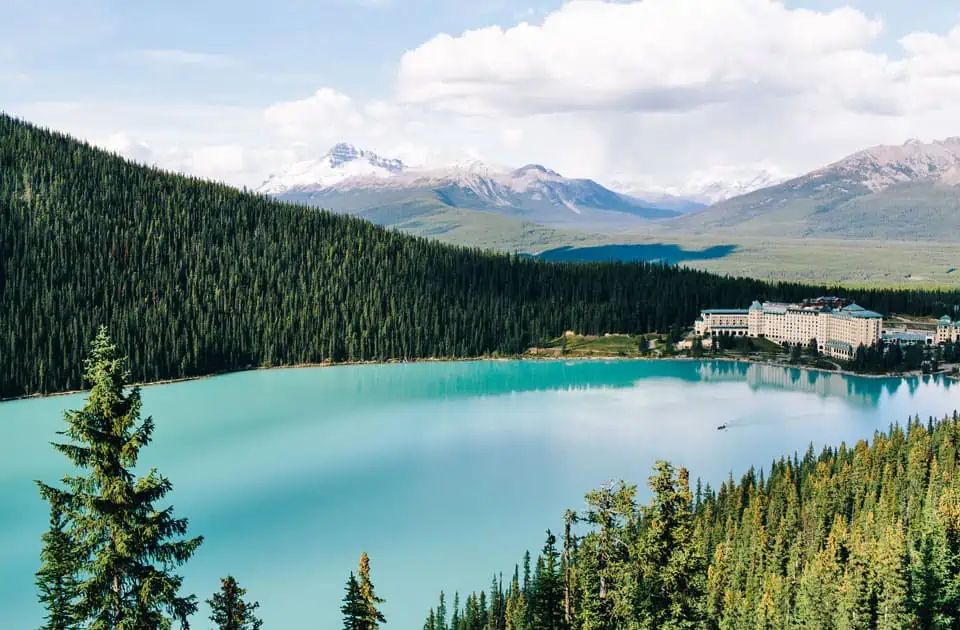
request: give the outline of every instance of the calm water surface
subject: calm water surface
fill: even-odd
[[[418,363],[414,364],[258,371],[144,389],[145,410],[157,420],[155,443],[142,453],[141,464],[157,467],[173,481],[172,503],[207,540],[184,571],[187,589],[205,599],[218,585],[218,577],[231,572],[259,600],[267,628],[337,628],[343,584],[362,549],[371,555],[374,581],[387,603],[384,609],[391,628],[418,628],[440,589],[464,592],[487,586],[494,571],[508,571],[525,550],[540,548],[545,528],[559,529],[564,508],[582,506],[582,493],[612,478],[644,482],[658,457],[680,464],[712,484],[808,446],[856,441],[916,413],[924,418],[960,409],[960,386],[941,379],[866,379],[756,365],[683,361],[513,362]],[[68,471],[64,459],[47,445],[62,426],[62,411],[82,405],[81,395],[0,403],[0,628],[37,628],[41,617],[32,581],[47,515],[32,480],[55,480]],[[193,627],[209,627],[204,608]]]

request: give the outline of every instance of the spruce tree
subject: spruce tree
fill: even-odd
[[[53,505],[64,507],[65,531],[81,564],[77,577],[76,620],[88,630],[148,630],[169,628],[174,621],[188,628],[188,617],[197,610],[196,596],[179,594],[183,579],[172,571],[190,559],[203,538],[182,539],[189,522],[174,516],[172,507],[156,506],[172,489],[171,483],[154,469],[139,478],[132,472],[142,448],[151,442],[154,425],[152,418],[141,419],[140,388],[127,390],[129,375],[126,360],[111,341],[105,328],[100,329],[85,365],[85,379],[91,387],[84,408],[65,413],[67,442],[53,445],[86,474],[65,477],[63,489],[39,483],[42,496]]]
[[[367,630],[368,616],[368,612],[366,603],[363,598],[359,584],[353,572],[351,572],[346,584],[345,591],[346,591],[341,608],[343,616],[343,630]]]
[[[462,620],[460,610],[459,593],[455,592],[453,603],[450,626],[450,630],[462,630]]]
[[[563,594],[563,578],[561,571],[559,553],[556,548],[556,537],[547,529],[546,536],[546,541],[536,565],[531,598],[533,626],[538,629],[547,630],[559,630],[564,627]]]
[[[436,611],[436,626],[437,630],[449,630],[446,622],[447,610],[445,600],[445,595],[443,591],[440,591],[439,602]]]
[[[705,589],[703,572],[707,563],[693,540],[692,496],[689,489],[689,474],[683,467],[675,475],[674,468],[666,462],[660,461],[655,464],[656,473],[650,480],[650,487],[654,494],[651,504],[643,510],[645,531],[642,537],[638,557],[642,585],[640,589],[639,616],[646,627],[692,628],[701,626],[704,619],[703,600]]]
[[[79,628],[75,607],[78,594],[76,576],[79,567],[74,544],[65,531],[65,524],[62,507],[54,502],[50,510],[50,529],[42,536],[41,566],[36,576],[36,582],[39,592],[39,600],[46,611],[44,624],[40,630],[73,630]]]
[[[365,617],[367,630],[376,630],[381,623],[386,623],[386,619],[377,607],[386,601],[376,595],[370,576],[370,567],[369,558],[366,552],[362,552],[360,557],[359,566],[359,585],[366,612]]]
[[[437,630],[434,610],[431,608],[425,621],[423,628],[423,630]]]
[[[243,599],[247,592],[245,588],[240,587],[236,580],[231,575],[221,579],[221,590],[213,595],[207,602],[211,609],[210,620],[214,622],[219,630],[259,630],[262,626],[262,621],[254,615],[255,611],[259,606],[258,602],[248,602]]]

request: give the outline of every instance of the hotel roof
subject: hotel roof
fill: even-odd
[[[702,310],[702,313],[707,314],[748,314],[748,309],[726,309],[721,308],[717,309],[706,309]]]
[[[870,319],[877,318],[881,318],[883,316],[876,312],[865,309],[856,304],[852,304],[845,307],[839,311],[839,314],[849,316],[849,317]]]

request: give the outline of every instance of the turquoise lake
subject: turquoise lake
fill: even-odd
[[[142,467],[155,466],[173,482],[172,504],[207,541],[184,570],[186,590],[206,599],[219,586],[218,577],[232,573],[259,603],[267,629],[337,628],[344,581],[364,549],[371,557],[374,583],[386,602],[387,628],[418,629],[441,589],[450,595],[488,587],[494,572],[509,572],[526,549],[539,550],[547,527],[559,530],[564,509],[583,507],[583,493],[609,480],[621,478],[644,484],[656,459],[667,459],[713,484],[809,446],[853,442],[914,415],[939,417],[960,407],[960,384],[937,378],[872,379],[728,362],[660,361],[481,361],[266,370],[143,388],[144,410],[156,420],[155,442],[141,454]],[[65,460],[48,445],[62,426],[62,411],[82,405],[82,394],[0,403],[0,628],[37,628],[42,612],[35,602],[33,579],[47,515],[32,480],[54,481],[68,471]],[[203,605],[192,627],[210,628]]]

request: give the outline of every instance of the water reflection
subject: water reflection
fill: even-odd
[[[697,372],[700,379],[705,382],[745,382],[754,390],[771,389],[805,392],[823,397],[839,397],[866,407],[876,407],[883,396],[893,397],[902,388],[906,388],[909,395],[914,396],[922,386],[939,386],[949,390],[954,381],[937,375],[927,375],[909,378],[852,376],[838,373],[734,361],[707,361],[698,364]]]

